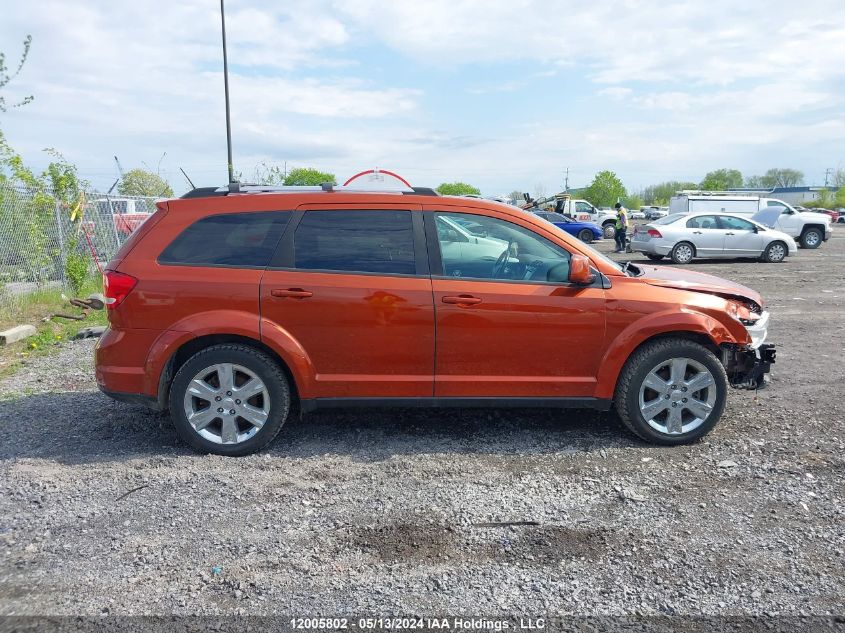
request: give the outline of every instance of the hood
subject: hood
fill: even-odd
[[[831,222],[831,216],[825,213],[819,212],[809,211],[800,212],[802,218],[806,217],[813,221],[825,223]]]
[[[651,266],[637,263],[637,265],[643,272],[640,280],[651,285],[673,288],[716,295],[729,299],[735,299],[755,302],[761,309],[765,306],[762,297],[759,293],[745,286],[712,275],[665,266]]]

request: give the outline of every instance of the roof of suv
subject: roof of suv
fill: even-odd
[[[336,186],[332,183],[324,183],[318,186],[286,186],[243,184],[235,182],[223,187],[206,187],[196,188],[184,194],[181,198],[201,198],[245,194],[270,193],[278,194],[336,192],[370,194],[381,194],[418,195],[435,196],[439,195],[435,190],[427,187],[418,187],[399,189],[375,189],[371,190],[341,186]]]

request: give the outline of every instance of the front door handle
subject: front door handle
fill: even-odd
[[[700,231],[693,231],[693,234],[699,234],[699,235],[703,233]]]
[[[447,304],[470,305],[474,305],[482,303],[482,299],[480,298],[469,295],[460,295],[456,296],[442,296],[442,302]]]
[[[313,296],[312,292],[299,288],[288,288],[286,289],[272,289],[270,294],[274,297],[285,298],[285,297],[296,298],[308,298]]]
[[[729,236],[731,236],[736,235],[732,232],[728,232],[724,235]]]

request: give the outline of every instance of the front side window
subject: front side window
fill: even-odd
[[[576,202],[576,211],[579,213],[592,213],[593,207],[587,203],[583,202]]]
[[[280,211],[221,214],[204,217],[188,227],[169,244],[157,259],[160,264],[177,265],[245,267],[251,268],[267,266],[290,216],[290,212]]]
[[[435,213],[435,217],[444,277],[502,280],[544,281],[568,279],[570,255],[568,251],[528,229],[504,220],[478,215]],[[448,231],[442,231],[441,227],[457,224],[464,218],[469,218],[480,226],[487,237],[475,236],[468,240],[457,239]]]
[[[689,219],[686,224],[687,228],[704,229],[718,229],[719,227],[715,216],[698,216]]]
[[[718,218],[721,228],[725,229],[747,231],[755,231],[755,226],[750,222],[744,219],[728,216],[719,216]]]
[[[296,268],[305,270],[414,275],[416,271],[411,212],[406,210],[332,210],[328,211],[307,211],[296,229],[294,236],[294,259]]]

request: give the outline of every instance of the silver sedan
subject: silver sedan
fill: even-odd
[[[668,256],[676,264],[685,264],[696,258],[730,258],[755,257],[767,262],[781,262],[788,256],[797,253],[797,246],[794,240],[786,234],[766,227],[745,217],[725,213],[700,212],[688,214],[674,214],[635,228],[630,245],[632,251],[641,252],[654,261]]]

